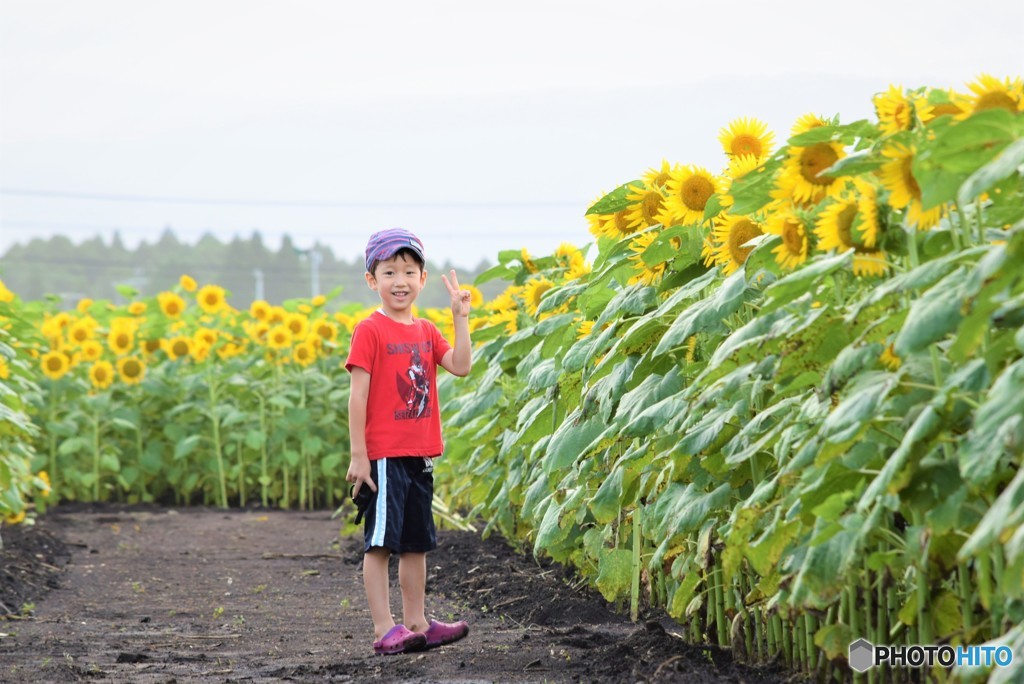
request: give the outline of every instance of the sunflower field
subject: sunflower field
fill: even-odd
[[[644,610],[667,610],[694,642],[724,645],[745,661],[783,660],[792,669],[845,680],[847,646],[861,636],[876,644],[1007,644],[1016,654],[1011,668],[933,669],[932,679],[1018,681],[1024,667],[1024,82],[982,75],[963,90],[891,87],[874,98],[876,118],[848,123],[810,113],[796,121],[784,145],[756,118],[741,118],[722,128],[723,170],[665,162],[598,198],[586,213],[594,240],[588,249],[565,244],[548,257],[507,249],[477,283],[502,278],[509,288],[487,303],[475,288],[471,326],[475,347],[472,380],[441,380],[447,450],[437,467],[437,512],[470,511],[491,529],[571,566],[604,596],[637,616]],[[223,289],[184,278],[152,300],[123,288],[124,305],[85,300],[69,311],[55,301],[23,302],[0,285],[0,521],[21,522],[27,512],[63,500],[171,501],[187,504],[335,507],[344,499],[348,457],[346,348],[353,324],[372,311],[328,297],[234,309]],[[908,670],[873,670],[856,678],[871,681],[909,679]],[[451,337],[450,312],[421,311]]]

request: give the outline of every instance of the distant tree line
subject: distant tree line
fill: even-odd
[[[226,244],[208,233],[193,245],[180,242],[169,227],[154,243],[141,242],[136,249],[127,249],[116,231],[109,243],[98,236],[76,245],[64,235],[13,245],[0,259],[0,277],[9,289],[25,300],[40,299],[48,295],[58,295],[69,307],[83,297],[124,301],[116,288],[120,285],[132,286],[143,296],[152,296],[175,285],[182,274],[190,274],[199,284],[216,283],[231,293],[229,302],[237,308],[248,308],[262,286],[262,298],[276,304],[288,299],[312,296],[313,259],[318,257],[319,292],[324,295],[340,285],[344,288],[338,301],[371,304],[379,301],[376,294],[366,287],[362,254],[348,260],[336,257],[330,248],[317,243],[314,248],[319,257],[296,248],[290,237],[285,236],[276,252],[265,245],[259,232],[246,239],[237,236]],[[449,298],[438,277],[453,267],[450,262],[427,263],[432,282],[417,301],[426,307],[443,307],[449,305]],[[461,282],[470,283],[490,265],[483,261],[473,270],[457,269]],[[491,281],[482,288],[486,297],[495,296],[505,285]]]

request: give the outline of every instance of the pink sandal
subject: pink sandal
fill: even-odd
[[[460,621],[453,623],[443,623],[435,620],[431,620],[428,629],[424,634],[426,641],[425,648],[432,648],[457,641],[468,635],[469,629],[468,624],[464,621]]]
[[[390,629],[380,640],[374,642],[373,647],[376,654],[391,655],[423,650],[427,645],[428,641],[426,635],[410,631],[403,625],[399,624]]]

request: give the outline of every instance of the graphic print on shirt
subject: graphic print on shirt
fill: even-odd
[[[388,354],[408,354],[410,358],[409,365],[404,374],[396,373],[397,392],[404,403],[404,410],[398,410],[394,412],[394,420],[413,420],[421,418],[427,418],[431,416],[430,402],[431,378],[422,360],[421,351],[429,354],[432,350],[432,342],[427,342],[408,344],[391,344],[387,346]]]

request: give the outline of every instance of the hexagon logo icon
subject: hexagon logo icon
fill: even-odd
[[[850,667],[861,674],[874,665],[874,648],[872,644],[865,639],[861,638],[849,645],[848,660]]]

